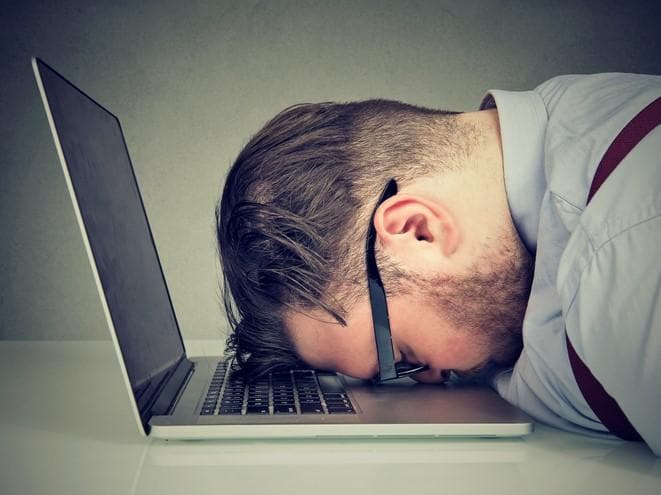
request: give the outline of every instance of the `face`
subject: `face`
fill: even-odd
[[[322,312],[292,313],[287,317],[287,326],[295,348],[300,358],[313,367],[337,371],[357,378],[370,379],[377,375],[378,369],[377,354],[369,305],[366,301],[357,304],[350,313],[346,327],[329,320]],[[430,369],[413,377],[422,381],[439,382],[443,380],[443,371],[454,369],[469,369],[480,364],[486,357],[483,349],[443,329],[443,323],[433,309],[408,302],[402,297],[396,297],[389,303],[395,361],[403,361],[428,365]]]
[[[532,268],[530,256],[522,249],[501,252],[497,262],[492,256],[477,264],[463,277],[416,276],[421,289],[388,297],[388,304],[392,333],[395,360],[427,365],[430,370],[414,375],[415,379],[422,382],[443,382],[450,371],[469,380],[492,364],[509,365],[518,357],[521,347],[521,325],[529,293]],[[289,312],[285,319],[285,325],[299,357],[312,367],[337,371],[357,378],[370,379],[378,373],[378,363],[369,302],[365,299],[355,304],[347,314],[347,325],[343,326],[331,319],[323,311]]]

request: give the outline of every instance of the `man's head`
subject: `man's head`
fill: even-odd
[[[377,260],[388,298],[396,359],[419,360],[431,368],[421,379],[439,379],[443,370],[472,370],[492,361],[509,364],[520,350],[520,323],[529,285],[530,261],[511,224],[503,188],[499,142],[494,144],[494,116],[482,111],[480,116],[428,110],[391,101],[375,100],[355,103],[298,105],[281,112],[247,143],[230,171],[217,212],[218,237],[223,268],[225,305],[234,330],[229,342],[247,373],[258,374],[277,367],[297,365],[299,358],[309,364],[367,378],[375,373],[376,359],[366,282],[365,239],[374,205],[388,180],[395,178],[401,191],[378,207],[373,219],[377,234]]]

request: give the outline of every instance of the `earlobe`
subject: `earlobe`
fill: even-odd
[[[458,225],[452,213],[448,207],[437,201],[417,196],[397,194],[380,205],[374,216],[375,227],[379,240],[384,247],[392,252],[407,256],[424,254],[431,257],[434,253],[449,258],[458,248],[460,239]]]

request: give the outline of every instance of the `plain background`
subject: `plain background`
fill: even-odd
[[[106,2],[3,2],[0,23],[0,339],[109,339],[90,269],[30,65],[30,56],[38,55],[116,114],[121,120],[184,339],[223,339],[227,328],[219,300],[213,213],[228,167],[251,134],[282,109],[297,102],[342,101],[380,97],[451,110],[475,110],[488,89],[528,90],[556,74],[618,71],[661,74],[661,2],[592,1],[282,1],[262,2],[245,0],[237,2],[210,1]]]

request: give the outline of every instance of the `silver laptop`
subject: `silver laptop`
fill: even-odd
[[[221,357],[195,357],[187,356],[119,121],[116,117],[39,59],[32,59],[34,71],[103,307],[137,424],[142,434],[171,439],[236,438],[465,436],[519,436],[531,433],[533,426],[529,417],[503,400],[488,387],[449,387],[419,384],[407,379],[380,386],[333,373],[300,369],[270,374],[253,381],[246,381],[234,374],[232,362]]]

